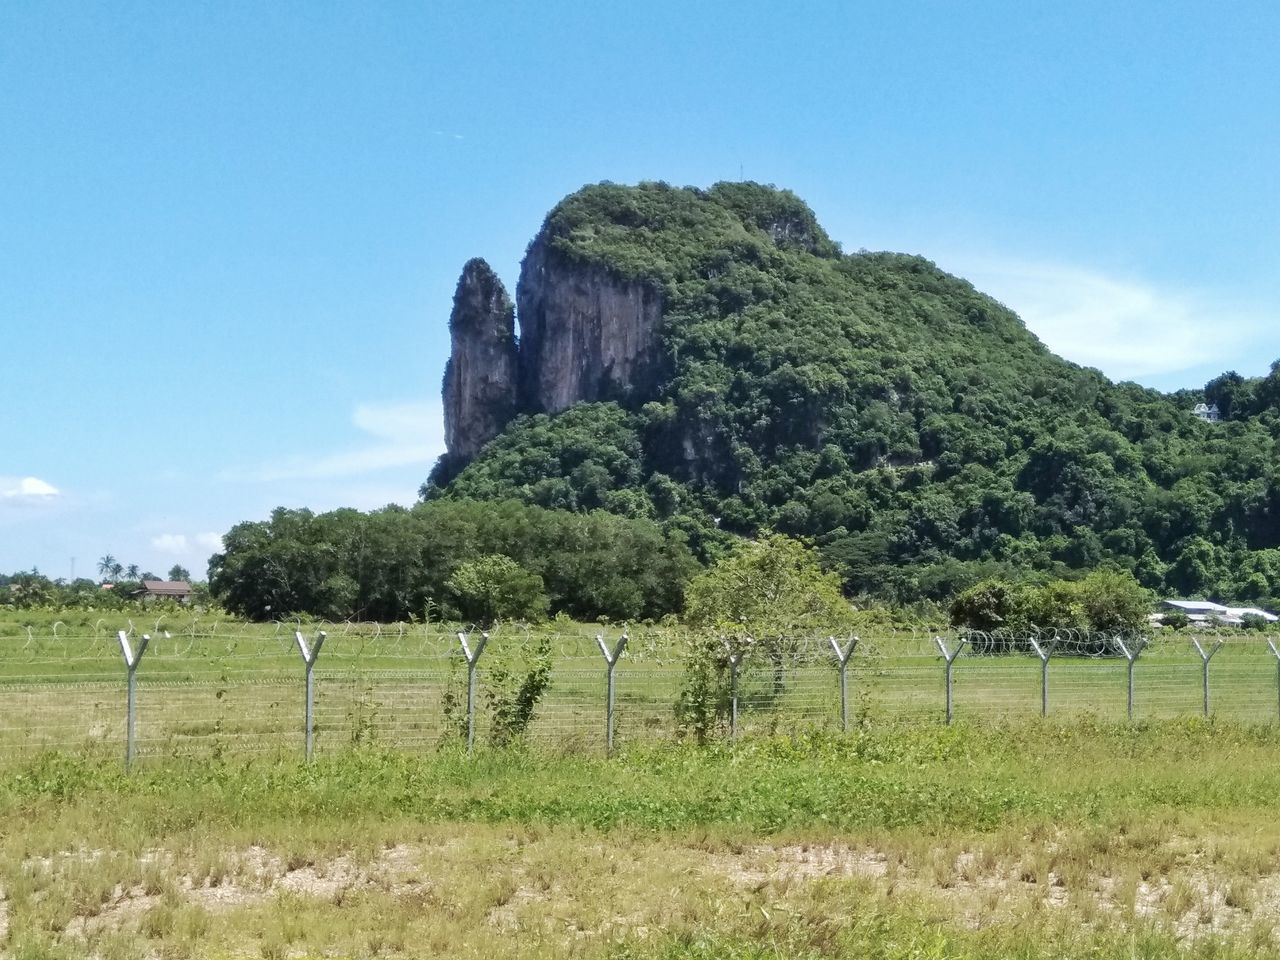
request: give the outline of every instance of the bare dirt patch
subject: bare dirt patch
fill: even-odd
[[[1231,937],[1259,923],[1280,924],[1280,872],[1249,878],[1211,867],[1198,852],[1201,845],[1187,838],[1173,838],[1152,857],[1135,856],[1136,865],[1127,863],[1123,855],[1096,863],[1059,862],[1056,870],[1045,866],[1064,856],[1055,838],[1040,843],[1028,839],[1016,855],[995,855],[981,849],[926,854],[860,847],[847,844],[757,844],[737,852],[707,854],[706,868],[738,886],[758,891],[771,886],[781,889],[798,882],[860,877],[884,895],[908,894],[931,901],[961,924],[972,929],[1037,909],[1076,910],[1084,922],[1125,915],[1169,928],[1180,940],[1189,941],[1210,935]],[[1150,860],[1162,863],[1165,874],[1142,876],[1151,871]]]

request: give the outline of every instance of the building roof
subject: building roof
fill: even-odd
[[[1250,615],[1262,617],[1268,622],[1272,623],[1280,621],[1280,617],[1259,608],[1239,607],[1227,607],[1227,616],[1234,618],[1242,618]]]
[[[1206,601],[1196,601],[1174,600],[1167,599],[1163,601],[1164,605],[1176,608],[1188,613],[1214,613],[1227,615],[1229,608],[1222,605]]]
[[[141,582],[144,591],[153,595],[164,596],[181,596],[190,594],[192,590],[190,583],[185,581],[158,581],[149,580]]]
[[[1210,616],[1216,616],[1229,623],[1239,623],[1243,617],[1252,615],[1261,617],[1271,624],[1280,621],[1280,617],[1259,608],[1243,607],[1231,607],[1207,601],[1166,600],[1162,601],[1165,606],[1181,610],[1194,619],[1206,618]]]

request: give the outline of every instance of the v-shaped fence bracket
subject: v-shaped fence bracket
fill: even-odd
[[[849,637],[843,645],[833,635],[828,638],[830,644],[836,656],[839,667],[841,731],[847,733],[848,725],[848,706],[847,669],[849,661],[859,642],[859,637],[855,635]]]
[[[615,668],[628,643],[628,634],[624,631],[612,648],[607,645],[602,633],[596,635],[597,643],[606,663],[606,752],[612,754],[614,746],[615,714]]]
[[[126,769],[130,769],[134,761],[136,750],[136,672],[150,642],[150,635],[146,634],[142,635],[136,649],[131,644],[128,632],[120,630],[117,635],[127,672],[126,741]]]

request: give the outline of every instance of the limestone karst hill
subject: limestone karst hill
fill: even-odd
[[[1262,600],[1280,596],[1280,483],[1276,444],[1280,429],[1280,373],[1252,381],[1226,374],[1201,391],[1170,395],[1110,380],[1049,353],[1010,310],[921,257],[887,253],[842,253],[804,203],[790,192],[750,183],[723,183],[704,190],[650,184],[588,186],[555,206],[527,251],[513,301],[481,259],[465,265],[450,322],[453,348],[443,382],[448,450],[423,488],[425,498],[511,499],[576,511],[600,508],[684,530],[696,550],[713,554],[725,536],[768,528],[813,538],[850,587],[901,596],[940,595],[982,573],[1016,568],[1060,572],[1109,564],[1128,569],[1153,588]],[[1227,421],[1213,426],[1193,417],[1192,405],[1204,397],[1221,401]]]

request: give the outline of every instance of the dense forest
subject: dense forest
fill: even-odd
[[[580,403],[557,415],[519,415],[468,464],[444,457],[423,487],[421,506],[372,514],[277,512],[270,521],[237,526],[213,562],[211,585],[232,607],[259,617],[270,609],[384,617],[460,601],[448,579],[467,556],[506,556],[543,579],[552,612],[630,617],[679,611],[683,586],[694,569],[724,555],[736,538],[770,531],[808,539],[848,594],[901,602],[945,599],[988,577],[1045,582],[1104,568],[1129,573],[1150,590],[1267,605],[1280,602],[1280,363],[1255,380],[1228,373],[1199,390],[1165,394],[1071,364],[1048,351],[1010,310],[917,255],[841,251],[795,194],[750,183],[719,184],[707,190],[648,183],[633,187],[601,183],[572,194],[552,210],[534,242],[565,261],[655,289],[662,297],[661,356],[646,380],[609,402]],[[1224,422],[1209,424],[1191,414],[1196,402],[1216,402]]]
[[[698,566],[680,533],[663,531],[658,525],[597,511],[580,513],[545,509],[512,501],[493,503],[453,500],[405,508],[393,506],[369,514],[347,509],[318,515],[306,510],[277,509],[268,521],[239,523],[225,538],[225,550],[210,563],[210,589],[229,610],[259,620],[301,612],[330,619],[397,620],[434,615],[482,620],[484,590],[520,590],[526,600],[517,612],[532,616],[550,612],[585,618],[632,620],[658,617],[681,608],[683,587]]]

